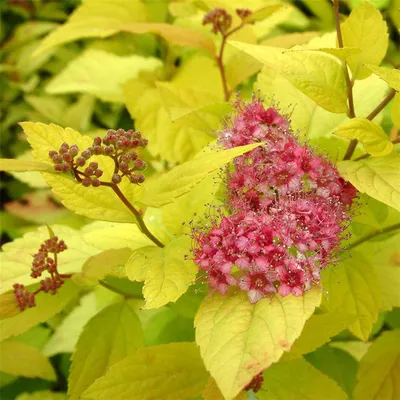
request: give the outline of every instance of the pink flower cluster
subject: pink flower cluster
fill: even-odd
[[[220,210],[216,218],[210,218],[210,226],[193,228],[192,234],[195,244],[193,251],[195,263],[206,272],[209,286],[224,295],[231,285],[247,292],[252,304],[264,297],[279,292],[283,297],[291,293],[298,297],[320,280],[320,271],[333,262],[349,217],[349,208],[356,195],[356,189],[340,177],[335,167],[326,159],[313,153],[309,147],[300,144],[290,129],[289,120],[273,108],[265,109],[259,98],[253,98],[252,103],[248,104],[238,101],[236,105],[237,112],[221,133],[220,141],[227,149],[260,141],[266,144],[234,159],[234,169],[228,172],[227,186],[228,190],[226,212]]]

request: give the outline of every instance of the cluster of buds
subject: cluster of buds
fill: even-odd
[[[225,9],[221,8],[214,8],[205,15],[203,19],[203,25],[212,24],[212,32],[216,34],[220,33],[224,36],[229,35],[229,30],[232,24],[232,15],[228,13]],[[244,9],[240,8],[235,10],[240,19],[242,20],[242,24],[247,23],[246,19],[251,15],[252,15],[252,11],[248,9]]]
[[[357,193],[354,187],[340,177],[335,167],[326,159],[312,152],[310,148],[299,143],[290,128],[289,120],[272,107],[265,109],[260,99],[254,97],[250,105],[239,101],[235,104],[237,112],[226,125],[220,136],[220,142],[226,149],[262,141],[263,145],[234,160],[234,170],[228,172],[227,183],[228,188],[226,210],[209,219],[207,227],[193,227],[192,234],[195,244],[193,251],[195,263],[206,273],[209,286],[223,294],[232,286],[247,292],[249,299],[252,303],[278,292],[283,296],[290,294],[300,296],[320,281],[320,270],[333,263],[349,219],[349,209]]]
[[[55,294],[59,288],[63,285],[65,277],[66,279],[72,276],[69,274],[60,274],[58,271],[57,255],[67,249],[67,247],[63,240],[59,240],[55,235],[45,241],[41,245],[37,253],[33,255],[33,259],[31,269],[31,278],[39,278],[45,270],[51,275],[40,281],[40,288],[34,292],[30,292],[24,288],[24,285],[18,283],[14,284],[14,294],[18,305],[21,311],[35,306],[35,295],[42,291],[46,293]]]
[[[78,145],[69,146],[66,142],[62,144],[58,152],[54,150],[49,152],[49,156],[55,164],[55,170],[59,172],[72,172],[80,183],[86,187],[91,186],[96,187],[101,186],[102,182],[98,179],[103,175],[103,171],[99,167],[97,162],[90,162],[88,166],[83,170],[79,169],[85,166],[93,155],[103,155],[114,159],[115,167],[111,180],[115,184],[119,184],[125,175],[132,183],[139,184],[144,182],[145,176],[141,173],[146,167],[146,162],[140,159],[138,154],[135,150],[146,147],[148,142],[147,139],[141,137],[141,133],[131,130],[126,131],[122,129],[114,130],[110,129],[103,138],[99,137],[95,137],[91,146],[83,151],[80,155]]]
[[[263,373],[261,372],[253,378],[251,382],[245,387],[245,390],[248,391],[252,390],[255,393],[257,393],[261,388],[264,380]]]

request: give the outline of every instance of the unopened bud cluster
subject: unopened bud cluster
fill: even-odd
[[[356,195],[356,189],[340,177],[335,167],[326,159],[313,153],[308,146],[300,144],[290,129],[289,120],[273,108],[265,109],[260,99],[254,97],[252,103],[248,104],[238,101],[236,105],[237,112],[221,133],[220,143],[229,148],[260,142],[265,144],[234,160],[234,170],[228,173],[227,185],[228,189],[226,209],[210,220],[207,227],[193,227],[192,237],[196,245],[193,251],[195,263],[206,272],[208,282],[211,288],[225,294],[231,286],[247,292],[250,301],[254,303],[264,297],[278,292],[283,296],[291,294],[298,296],[320,282],[320,271],[333,262],[349,220],[349,209]]]
[[[24,285],[18,283],[14,284],[14,292],[17,303],[22,312],[25,308],[30,308],[35,306],[35,295],[42,291],[46,293],[55,294],[64,282],[63,278],[70,277],[69,275],[62,275],[58,273],[57,264],[57,255],[67,249],[67,247],[63,240],[59,240],[55,235],[45,241],[40,247],[37,253],[33,255],[33,259],[31,269],[31,277],[36,278],[41,277],[43,272],[47,271],[50,276],[40,281],[40,287],[37,291],[33,293],[24,288]]]
[[[146,162],[140,159],[136,150],[147,146],[148,140],[141,137],[140,132],[129,130],[117,129],[119,130],[108,130],[104,137],[95,137],[91,146],[80,153],[77,145],[69,146],[66,142],[61,145],[58,152],[54,150],[49,152],[49,156],[55,164],[55,170],[59,172],[68,172],[72,171],[82,184],[87,187],[90,186],[97,187],[101,185],[100,177],[104,174],[99,167],[97,162],[88,162],[93,155],[102,155],[110,157],[115,161],[115,169],[111,179],[112,183],[119,184],[125,175],[132,183],[139,184],[144,182],[145,176],[141,173],[146,167]]]
[[[232,23],[232,15],[228,13],[225,9],[221,8],[214,8],[205,15],[203,19],[203,25],[212,24],[212,32],[216,34],[221,33],[222,35],[226,35],[231,27]],[[248,9],[235,9],[236,13],[244,24],[246,18],[248,18],[252,13],[252,11]]]

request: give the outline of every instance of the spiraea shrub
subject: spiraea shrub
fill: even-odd
[[[399,0],[243,1],[205,1],[93,0],[53,2],[21,0],[4,3],[2,82],[4,89],[1,119],[2,231],[0,315],[1,399],[96,399],[312,400],[396,400],[400,398],[400,250],[400,97]]]

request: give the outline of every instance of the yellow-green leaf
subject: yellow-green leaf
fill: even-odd
[[[230,41],[231,45],[249,54],[270,68],[276,71],[288,80],[298,89],[313,100],[322,107],[329,111],[336,113],[345,113],[347,110],[347,101],[346,86],[342,68],[339,62],[329,55],[313,51],[289,52],[285,49],[280,48],[249,44]]]
[[[42,173],[46,181],[52,187],[52,191],[60,198],[65,206],[78,214],[86,216],[90,218],[110,221],[123,222],[136,222],[135,218],[109,187],[85,187],[79,183],[69,174],[54,174]],[[87,136],[82,135],[78,132],[70,128],[65,128],[52,124],[48,125],[40,123],[26,122],[21,123],[21,124],[33,149],[33,155],[36,161],[46,162],[49,158],[48,151],[58,149],[63,142],[67,142],[69,145],[76,144],[79,148],[81,152],[93,144],[93,139]],[[110,158],[102,156],[95,156],[90,159],[99,163],[99,167],[103,172],[102,179],[110,181],[112,175],[114,170],[114,163]],[[141,196],[141,187],[131,184],[127,179],[123,179],[119,186],[124,195],[133,202]]]
[[[102,376],[108,371],[110,367],[123,359],[129,355],[135,353],[137,349],[143,345],[144,338],[139,319],[128,302],[122,302],[108,307],[92,318],[85,327],[79,339],[72,360],[71,370],[69,378],[69,386],[68,393],[72,400],[79,399],[82,394],[94,381]]]
[[[312,49],[312,50],[324,52],[332,55],[343,61],[346,61],[349,57],[359,53],[362,51],[358,48],[354,47],[333,48],[328,48],[322,47],[324,48]]]
[[[99,400],[120,399],[124,398],[131,399],[151,400],[156,399],[171,400],[195,398],[200,396],[208,378],[208,374],[205,369],[198,350],[195,344],[182,342],[149,347],[140,349],[133,355],[126,358],[109,369],[106,375],[99,379],[83,393],[82,400]]]
[[[274,296],[273,299],[265,298],[254,304],[250,303],[245,293],[238,293],[230,296],[217,294],[208,296],[201,305],[195,320],[196,332],[196,342],[200,346],[201,354],[207,369],[215,380],[219,388],[226,399],[233,399],[252,379],[256,375],[280,359],[284,352],[289,350],[294,341],[299,337],[306,321],[312,314],[321,301],[321,291],[314,289],[299,297],[290,295],[286,297]]]
[[[17,400],[68,400],[66,394],[64,393],[59,392],[43,391],[34,391],[36,392],[28,393],[23,393],[19,395],[16,399]]]
[[[384,332],[369,348],[367,352],[361,360],[357,376],[357,382],[354,393],[354,400],[372,400],[376,399],[389,400],[394,400],[400,398],[400,382],[399,378],[400,364],[400,329]]]
[[[202,394],[202,398],[205,400],[225,400],[214,379],[210,378]],[[236,400],[247,400],[248,396],[246,391],[242,391],[233,399]]]
[[[340,388],[336,382],[328,377],[303,359],[299,359],[286,363],[280,363],[273,366],[263,373],[264,378],[263,389],[257,395],[260,400],[297,400],[307,398],[307,400],[344,400],[348,399],[347,394]]]
[[[337,167],[343,178],[351,182],[360,192],[365,193],[374,198],[400,211],[400,154],[392,154],[387,156],[376,158],[368,158],[357,161],[341,161],[337,163]]]
[[[96,96],[104,101],[119,102],[123,102],[123,93],[122,86],[126,81],[138,77],[139,73],[145,71],[152,71],[161,66],[161,62],[157,58],[138,56],[139,55],[119,56],[102,50],[92,49],[88,49],[68,64],[67,67],[54,77],[46,87],[45,91],[51,94],[82,93],[88,93]]]
[[[141,202],[147,205],[158,207],[171,203],[175,199],[188,192],[208,175],[232,160],[237,157],[263,144],[259,143],[233,148],[228,150],[210,151],[205,154],[174,168],[167,173],[156,179],[150,180],[145,187],[145,192]]]
[[[81,6],[79,6],[69,18],[67,22],[49,34],[41,43],[35,54],[39,55],[56,46],[83,38],[90,38],[97,37],[104,38],[113,35],[119,31],[122,24],[145,21],[147,12],[144,3],[138,0],[85,0]]]
[[[12,317],[20,313],[21,312],[17,304],[15,296],[13,292],[12,294],[1,294],[0,297],[0,320],[7,318]]]
[[[339,127],[335,132],[336,135],[352,139],[356,139],[362,143],[366,151],[373,156],[384,156],[391,153],[393,149],[393,145],[386,134],[380,126],[371,121],[364,118],[353,118],[341,125]]]
[[[120,30],[136,34],[153,33],[163,37],[168,42],[174,45],[198,47],[207,50],[211,55],[215,55],[215,45],[212,38],[200,31],[184,27],[163,23],[131,23],[120,26]]]
[[[55,296],[51,296],[48,294],[40,293],[35,297],[36,303],[36,307],[27,309],[15,316],[4,319],[0,322],[0,341],[16,336],[26,331],[40,323],[44,322],[62,310],[78,293],[77,286],[73,284],[70,280],[67,280]]]
[[[391,68],[384,67],[380,67],[375,65],[368,64],[365,66],[386,82],[389,86],[397,91],[400,91],[400,70]]]
[[[384,21],[381,13],[376,9],[374,5],[368,2],[361,2],[358,7],[353,10],[345,22],[341,24],[344,47],[353,47],[360,48],[362,52],[346,58],[353,75],[353,79],[364,79],[371,74],[371,70],[367,68],[364,64],[368,64],[379,65],[385,56],[388,46],[388,35],[386,22]]]
[[[182,294],[186,292],[196,275],[197,269],[192,260],[185,260],[185,255],[189,253],[190,245],[190,238],[187,236],[182,236],[171,241],[163,248],[152,246],[137,250],[125,266],[127,275],[129,279],[139,281],[144,281],[143,294],[146,300],[145,309],[158,308],[170,302],[176,301]]]
[[[50,164],[43,163],[41,162],[12,159],[0,159],[0,171],[13,172],[36,171],[40,171],[44,172],[55,173],[53,166]]]
[[[396,94],[393,101],[391,111],[391,116],[393,123],[396,127],[400,129],[400,94],[398,93],[396,93]]]
[[[356,336],[362,340],[367,341],[374,323],[377,319],[381,304],[381,292],[380,288],[377,284],[377,277],[372,266],[369,263],[362,255],[353,251],[351,258],[344,261],[333,268],[324,270],[322,276],[322,284],[328,295],[322,299],[322,306],[331,312],[342,313],[347,313],[355,315],[359,318],[349,326],[349,330]]]
[[[8,374],[32,378],[39,378],[52,381],[56,380],[56,374],[49,360],[35,347],[24,344],[24,343],[12,340],[0,342],[0,349],[1,357],[0,370]]]

